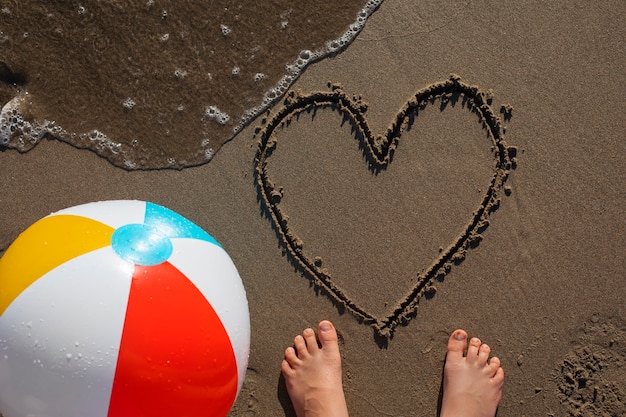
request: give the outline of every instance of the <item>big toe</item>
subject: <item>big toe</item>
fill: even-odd
[[[338,353],[339,350],[338,345],[338,336],[335,328],[330,321],[325,320],[320,322],[318,328],[318,337],[322,346],[325,351],[335,351]]]
[[[467,340],[468,336],[466,332],[461,329],[456,329],[451,335],[448,342],[447,353],[447,360],[458,360],[462,359],[465,351],[467,347]]]

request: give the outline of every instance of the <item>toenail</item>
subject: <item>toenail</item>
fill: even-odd
[[[330,324],[326,322],[325,322],[320,325],[320,330],[324,332],[327,332],[332,330],[332,328]]]
[[[466,337],[464,332],[459,331],[455,333],[454,338],[459,341],[464,341]]]

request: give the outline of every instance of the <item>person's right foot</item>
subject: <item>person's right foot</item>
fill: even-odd
[[[444,369],[443,388],[443,394],[440,417],[494,417],[501,397],[504,378],[504,372],[500,365],[500,360],[495,357],[489,359],[490,349],[488,345],[484,344],[477,338],[471,338],[468,347],[467,334],[464,330],[457,330],[450,336]]]

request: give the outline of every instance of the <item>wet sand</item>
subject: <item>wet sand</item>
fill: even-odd
[[[26,121],[35,124],[26,131],[19,127],[12,132],[9,146],[27,151],[45,132],[79,147],[91,149],[118,166],[128,169],[179,168],[206,163],[225,142],[287,90],[307,65],[323,57],[341,52],[362,27],[366,17],[375,10],[378,1],[353,0],[346,2],[310,1],[296,7],[288,1],[257,4],[227,1],[177,1],[151,0],[144,2],[42,2],[32,1],[9,3],[0,10],[1,33],[0,38],[0,78],[7,83],[0,92],[3,105],[17,93],[22,99],[16,104]]]
[[[210,232],[232,256],[246,288],[251,313],[252,343],[248,373],[231,416],[293,416],[278,369],[283,353],[295,334],[325,318],[334,321],[340,333],[346,395],[352,416],[436,416],[446,339],[451,331],[461,327],[489,344],[506,370],[505,390],[498,416],[620,416],[626,412],[624,359],[626,355],[625,237],[626,167],[623,133],[624,31],[619,17],[626,11],[620,2],[547,5],[524,1],[483,4],[414,3],[386,0],[372,16],[354,42],[338,55],[309,66],[292,87],[293,91],[219,149],[210,163],[181,170],[127,171],[92,153],[55,140],[44,140],[25,154],[7,148],[0,155],[0,172],[4,181],[1,197],[0,248],[6,248],[24,228],[50,212],[85,202],[121,198],[150,200],[179,212]],[[423,92],[452,81],[452,87],[430,95]],[[333,85],[341,85],[340,95],[348,100],[339,105]]]

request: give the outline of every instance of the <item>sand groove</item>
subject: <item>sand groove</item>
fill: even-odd
[[[415,316],[418,303],[422,297],[432,298],[436,290],[432,284],[435,280],[442,281],[454,265],[459,265],[465,257],[467,249],[477,247],[482,238],[481,234],[489,225],[487,217],[499,207],[500,195],[511,169],[515,167],[516,148],[508,146],[505,141],[501,121],[492,108],[490,94],[464,82],[457,75],[452,75],[449,79],[432,84],[416,92],[400,110],[383,135],[376,135],[371,131],[365,116],[367,105],[358,97],[349,98],[340,85],[329,84],[331,92],[315,92],[306,95],[292,91],[287,96],[282,107],[257,128],[259,148],[255,161],[255,176],[262,207],[268,216],[284,249],[292,263],[310,279],[317,289],[323,290],[334,302],[340,310],[347,309],[359,320],[372,326],[377,340],[384,343],[391,338],[396,327],[407,322]],[[341,288],[336,284],[328,270],[324,269],[320,257],[306,255],[303,250],[304,242],[289,227],[288,216],[280,206],[283,188],[276,185],[267,172],[267,163],[277,146],[276,133],[300,113],[330,106],[352,124],[353,131],[372,173],[380,173],[392,162],[394,153],[403,132],[410,126],[420,110],[434,103],[435,99],[440,99],[442,110],[450,102],[459,100],[478,116],[492,143],[494,173],[480,203],[463,229],[456,238],[431,264],[426,270],[418,273],[416,283],[396,305],[392,313],[385,317],[378,317],[356,302]]]

